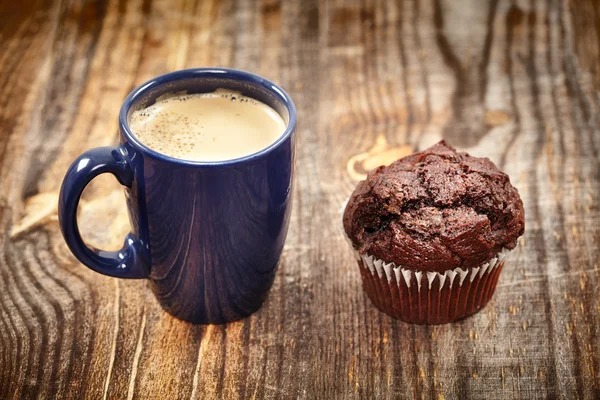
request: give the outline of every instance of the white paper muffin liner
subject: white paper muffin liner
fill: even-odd
[[[358,261],[364,289],[375,306],[392,317],[411,323],[420,324],[441,324],[455,321],[469,316],[481,310],[490,300],[495,290],[508,250],[504,250],[495,257],[479,267],[463,269],[459,268],[447,270],[442,273],[404,268],[391,262],[386,262],[370,255],[358,255]]]
[[[417,290],[420,291],[422,286],[430,291],[433,285],[437,280],[439,292],[446,286],[450,288],[457,285],[462,286],[467,278],[471,283],[475,280],[477,276],[482,277],[486,274],[490,274],[497,268],[503,264],[506,256],[511,250],[504,249],[488,262],[479,267],[463,269],[457,268],[451,270],[447,270],[443,273],[426,271],[427,270],[414,270],[401,267],[392,262],[388,263],[371,255],[360,255],[357,251],[352,248],[358,261],[360,259],[372,275],[376,275],[380,279],[385,279],[387,283],[393,283],[399,285],[406,285],[407,289],[416,282]],[[395,279],[391,278],[394,273]]]

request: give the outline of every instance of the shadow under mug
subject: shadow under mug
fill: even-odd
[[[225,323],[248,316],[261,306],[273,282],[286,236],[290,217],[294,168],[296,112],[291,98],[277,85],[259,76],[242,71],[219,68],[200,68],[177,71],[160,76],[141,85],[129,94],[120,110],[120,145],[113,147],[101,147],[87,151],[74,161],[65,176],[59,197],[59,218],[61,231],[70,250],[84,264],[98,273],[120,278],[148,278],[153,292],[164,309],[177,318],[195,323]],[[216,162],[199,162],[182,160],[161,154],[139,142],[129,127],[129,118],[133,111],[149,106],[162,94],[184,91],[191,93],[211,92],[219,88],[232,89],[265,103],[278,112],[288,126],[277,141],[256,153],[236,159]],[[81,238],[77,224],[77,208],[82,191],[93,178],[102,173],[112,173],[124,187],[132,230],[119,251],[104,251],[87,246]]]

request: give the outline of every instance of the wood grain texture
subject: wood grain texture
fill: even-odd
[[[82,1],[0,0],[0,320],[0,398],[189,399],[315,398],[476,398],[499,399],[540,398],[600,398],[600,213],[598,204],[600,193],[600,8],[595,0],[429,0],[425,1],[135,0]],[[212,65],[239,68],[261,74],[281,84],[294,98],[299,114],[297,181],[291,225],[278,276],[264,307],[250,318],[224,326],[192,326],[163,313],[143,281],[120,281],[95,274],[69,255],[56,223],[55,195],[70,161],[88,148],[117,142],[117,109],[132,87],[158,74],[180,68]],[[492,159],[510,175],[526,207],[526,234],[508,258],[495,295],[484,311],[458,324],[430,327],[407,325],[378,312],[361,290],[360,273],[339,230],[339,209],[365,171],[412,151],[422,149],[443,137],[463,150]],[[79,217],[85,239],[106,249],[117,247],[128,227],[120,186],[113,179],[101,176],[86,189]]]

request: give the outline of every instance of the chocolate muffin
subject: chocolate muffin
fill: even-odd
[[[460,153],[442,141],[427,149],[403,158],[386,167],[382,166],[371,172],[365,180],[360,182],[348,202],[343,217],[344,230],[356,254],[367,294],[377,307],[392,316],[411,323],[436,324],[454,321],[471,315],[486,305],[493,293],[507,252],[515,247],[519,236],[524,233],[524,215],[523,204],[516,189],[511,185],[509,177],[498,169],[489,159],[473,157],[466,153]]]

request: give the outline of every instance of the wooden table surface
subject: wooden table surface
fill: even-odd
[[[600,398],[600,265],[599,161],[600,137],[600,5],[594,0],[481,1],[477,0],[390,1],[166,0],[99,1],[1,0],[0,15],[0,399],[44,398],[139,399],[217,398],[234,399],[265,398],[430,398],[435,399]],[[144,281],[123,281],[98,275],[79,264],[66,248],[56,223],[57,192],[69,163],[86,148],[117,143],[117,113],[125,95],[136,85],[166,71],[197,66],[224,66],[250,70],[280,83],[294,98],[299,112],[297,181],[291,225],[278,275],[265,305],[253,317],[224,326],[194,326],[174,319],[161,310]],[[526,233],[508,259],[493,300],[481,313],[459,323],[442,326],[413,326],[392,319],[376,310],[362,291],[359,271],[339,229],[339,208],[366,171],[442,139],[476,155],[489,157],[510,175],[526,206]],[[84,238],[98,247],[116,249],[129,228],[121,186],[111,177],[102,176],[87,188],[79,215]]]

